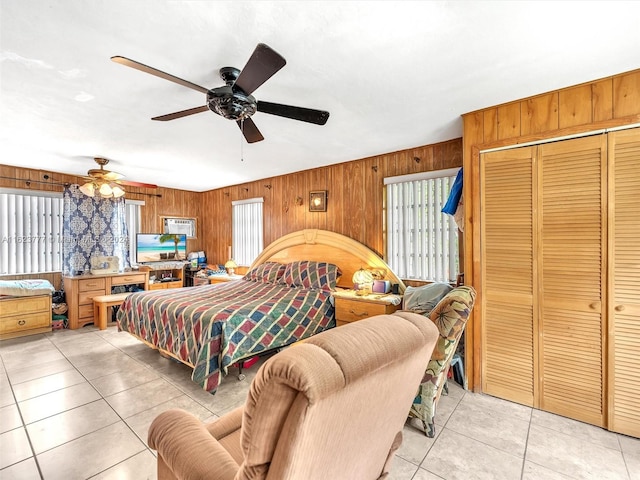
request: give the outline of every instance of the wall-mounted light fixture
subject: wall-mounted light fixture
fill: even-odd
[[[322,190],[320,191],[311,191],[309,199],[309,212],[327,212],[327,190]]]

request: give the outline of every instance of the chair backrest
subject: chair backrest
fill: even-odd
[[[436,327],[420,315],[408,312],[399,312],[393,315],[380,315],[324,332],[282,352],[265,362],[253,380],[244,410],[241,439],[244,460],[235,478],[242,479],[314,480],[371,479],[383,478],[393,452],[398,446],[406,417],[438,336]]]

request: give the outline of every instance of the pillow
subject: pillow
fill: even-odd
[[[305,261],[298,261],[287,264],[281,282],[291,287],[298,287],[312,289],[333,290],[341,273],[340,269],[335,265],[327,262]]]
[[[431,311],[445,295],[453,289],[448,283],[433,283],[419,287],[415,287],[407,286],[404,293],[403,300],[403,308],[406,310],[417,310],[427,313]]]
[[[286,265],[275,262],[266,262],[259,265],[250,270],[243,278],[243,280],[265,283],[279,283],[280,280],[285,270]]]

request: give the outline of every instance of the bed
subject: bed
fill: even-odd
[[[193,368],[192,379],[205,390],[214,394],[230,365],[259,354],[286,346],[335,326],[334,312],[331,295],[333,290],[340,287],[351,288],[352,274],[360,268],[369,268],[384,272],[385,278],[404,287],[380,257],[363,245],[345,236],[322,230],[303,230],[285,236],[269,245],[256,260],[242,280],[225,283],[178,289],[138,292],[127,297],[117,314],[118,328],[133,335],[152,347]]]

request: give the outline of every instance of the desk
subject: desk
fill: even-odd
[[[149,272],[145,271],[134,271],[122,273],[101,275],[64,276],[63,280],[66,300],[68,307],[69,329],[76,329],[94,321],[94,308],[93,297],[104,295],[111,295],[113,286],[122,285],[141,285],[145,290],[149,290]]]

